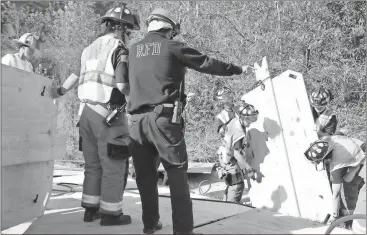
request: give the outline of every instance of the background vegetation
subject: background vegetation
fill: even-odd
[[[302,1],[272,1],[157,1],[153,2],[125,1],[130,9],[138,13],[141,19],[141,30],[132,34],[132,41],[141,39],[147,30],[144,21],[155,7],[163,7],[172,12],[180,20],[183,32],[178,39],[215,58],[241,65],[261,62],[262,56],[268,56],[271,72],[274,76],[288,69],[303,73],[308,92],[322,83],[331,90],[334,96],[331,106],[336,110],[339,120],[339,127],[346,127],[352,131],[349,135],[365,141],[366,123],[366,1]],[[100,33],[100,26],[97,19],[113,6],[117,6],[120,2],[102,1],[95,2],[85,1],[59,2],[2,2],[1,26],[7,23],[13,25],[19,36],[26,32],[36,32],[44,23],[46,40],[44,58],[33,62],[36,68],[40,65],[48,70],[44,73],[58,83],[67,78],[79,60],[82,49],[92,42]],[[190,159],[196,161],[212,161],[220,138],[215,132],[214,119],[220,108],[213,100],[213,92],[221,85],[229,86],[235,91],[237,100],[255,84],[255,76],[217,77],[189,71],[187,76],[186,91],[198,93],[196,99],[190,103],[185,113],[187,122],[186,137]],[[76,128],[78,105],[77,95],[74,91],[59,100],[58,128],[60,133],[69,135],[67,146],[67,159],[77,159],[81,157],[77,149],[78,133]],[[1,54],[14,53],[16,49],[7,34],[3,31],[1,35]]]

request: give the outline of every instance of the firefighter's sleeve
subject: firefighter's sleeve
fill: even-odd
[[[324,127],[323,132],[330,134],[328,135],[333,135],[335,133],[337,126],[337,119],[335,115],[334,114],[326,126]]]
[[[117,47],[112,56],[112,60],[113,66],[115,70],[115,75],[116,83],[129,83],[128,76],[128,50],[126,49],[121,45]]]
[[[64,95],[78,84],[79,78],[78,80],[80,73],[80,68],[81,66],[80,61],[77,66],[74,70],[72,74],[65,80],[63,82],[61,86],[57,91],[60,96]]]
[[[210,57],[201,53],[195,49],[185,45],[182,43],[173,41],[171,47],[173,54],[187,67],[200,72],[213,75],[222,76],[227,76],[238,75],[242,73],[242,68],[230,63],[226,63],[216,59]]]

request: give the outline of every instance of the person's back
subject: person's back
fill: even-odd
[[[131,46],[130,54],[136,56],[129,56],[129,74],[131,90],[138,91],[130,94],[130,102],[128,107],[128,111],[132,112],[139,109],[144,105],[152,105],[164,103],[173,103],[178,96],[177,91],[173,96],[172,94],[179,89],[180,84],[183,80],[185,75],[185,65],[175,56],[174,51],[179,50],[182,43],[165,38],[162,32],[149,32],[145,38]]]

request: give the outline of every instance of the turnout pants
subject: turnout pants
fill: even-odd
[[[234,202],[240,204],[243,195],[244,189],[244,182],[242,181],[241,183],[229,186],[228,184],[227,186],[224,193],[224,201]]]
[[[189,190],[187,173],[188,161],[184,136],[181,125],[171,123],[173,108],[169,108],[159,105],[152,110],[144,113],[132,114],[129,119],[129,128],[131,140],[131,152],[136,174],[136,181],[140,194],[142,205],[142,218],[145,228],[154,228],[160,218],[159,214],[158,191],[157,187],[158,179],[157,164],[159,157],[163,165],[168,176],[171,198],[173,229],[174,232],[191,232],[193,229],[193,218],[192,203]]]
[[[83,186],[82,207],[87,208],[98,208],[102,214],[119,215],[122,213],[122,205],[123,193],[126,185],[128,173],[128,134],[127,125],[123,122],[127,120],[121,116],[116,126],[108,127],[104,125],[103,121],[107,115],[108,111],[101,106],[87,105],[84,108],[79,121],[80,125],[79,129],[83,145],[83,156],[85,160],[85,176]]]

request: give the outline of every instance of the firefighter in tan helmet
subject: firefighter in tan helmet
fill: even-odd
[[[100,222],[101,226],[131,224],[131,216],[123,214],[123,193],[127,182],[129,153],[128,152],[129,138],[124,107],[129,90],[128,79],[128,50],[124,43],[124,39],[130,35],[131,30],[139,30],[138,18],[124,4],[122,6],[110,9],[101,19],[106,26],[104,35],[98,38],[90,45],[84,49],[81,58],[80,70],[74,73],[58,88],[53,90],[53,97],[56,98],[63,95],[78,83],[78,97],[81,103],[80,114],[80,131],[82,150],[85,161],[85,177],[83,185],[82,205],[85,209],[84,222],[90,222],[102,216]]]

